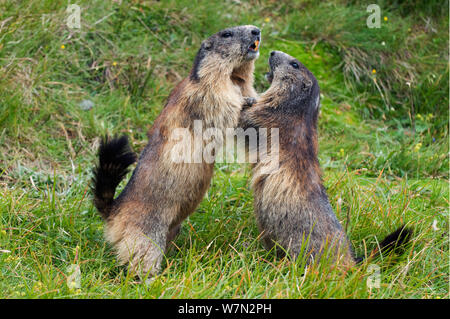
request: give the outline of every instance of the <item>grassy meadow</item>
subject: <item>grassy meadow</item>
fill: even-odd
[[[81,9],[81,29],[67,27],[67,1],[0,1],[0,298],[438,298],[449,298],[449,28],[448,1],[390,0],[378,1],[381,11],[380,28],[368,28],[366,22],[370,1],[348,0],[316,1],[230,1],[74,1]],[[224,27],[252,23],[262,29],[261,57],[256,61],[256,89],[260,93],[269,87],[263,76],[268,69],[267,60],[270,50],[282,50],[296,57],[315,74],[321,87],[322,101],[319,122],[319,157],[330,201],[358,254],[367,254],[386,235],[404,222],[414,228],[412,243],[399,258],[383,258],[366,263],[348,272],[342,272],[325,259],[304,271],[304,260],[277,259],[262,247],[253,212],[253,197],[249,188],[250,170],[246,164],[217,164],[211,187],[196,212],[186,220],[173,248],[166,256],[161,274],[147,285],[128,275],[126,267],[118,267],[112,249],[103,239],[103,223],[93,204],[89,187],[100,135],[127,134],[136,152],[140,152],[147,143],[146,133],[161,110],[171,90],[189,72],[195,55],[203,39]],[[380,267],[378,288],[367,285],[373,274],[371,263]],[[70,271],[74,264],[81,272],[80,283],[72,284]]]

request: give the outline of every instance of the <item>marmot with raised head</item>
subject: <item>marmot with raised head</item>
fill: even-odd
[[[269,251],[276,243],[282,247],[281,256],[286,251],[294,260],[303,251],[310,254],[313,259],[319,259],[326,247],[330,248],[335,260],[341,259],[343,265],[351,266],[362,259],[355,257],[349,241],[330,204],[321,179],[321,172],[318,159],[318,147],[317,124],[320,100],[320,92],[318,82],[312,73],[296,59],[281,51],[272,51],[269,60],[270,70],[266,77],[271,84],[270,88],[259,97],[253,106],[242,111],[239,127],[244,129],[253,128],[266,128],[268,133],[274,128],[278,128],[278,145],[271,145],[272,140],[270,134],[265,137],[271,150],[262,155],[274,159],[259,161],[252,168],[252,187],[254,194],[254,208],[259,227],[262,232],[262,242]],[[383,252],[399,247],[408,241],[411,235],[411,230],[402,226],[383,240],[380,245]],[[266,167],[268,163],[273,164],[276,159],[278,163],[277,169]]]
[[[256,26],[247,25],[225,29],[204,40],[195,58],[194,64],[189,76],[180,82],[171,93],[165,106],[148,133],[149,142],[142,152],[131,178],[125,188],[118,197],[114,200],[115,189],[127,172],[127,169],[136,159],[125,137],[103,140],[99,150],[99,164],[94,170],[94,203],[106,223],[106,239],[115,246],[120,263],[130,262],[131,268],[141,275],[154,275],[159,271],[161,262],[168,243],[175,237],[183,220],[194,211],[209,187],[213,172],[214,161],[204,161],[201,153],[192,154],[198,161],[174,161],[173,152],[180,142],[172,138],[171,134],[177,129],[184,128],[190,140],[194,135],[194,121],[201,121],[202,127],[223,130],[237,126],[242,106],[255,98],[256,93],[253,87],[254,60],[259,56],[260,31]],[[192,145],[186,142],[183,146],[185,150],[191,151]]]

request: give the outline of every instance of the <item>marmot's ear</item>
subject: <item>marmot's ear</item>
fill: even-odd
[[[208,38],[206,41],[205,39],[202,43],[201,47],[206,50],[211,50],[213,46],[212,40],[211,42]]]

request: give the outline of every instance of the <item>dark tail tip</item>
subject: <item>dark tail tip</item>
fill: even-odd
[[[403,225],[390,234],[386,236],[383,240],[379,245],[379,248],[382,254],[388,254],[392,252],[399,255],[403,253],[405,249],[405,247],[409,242],[413,234],[412,229]]]
[[[404,253],[406,247],[410,241],[413,234],[413,230],[403,225],[396,230],[388,235],[379,243],[379,247],[373,250],[371,254],[372,257],[380,255],[384,256],[393,253],[400,255]],[[356,257],[355,261],[358,265],[366,259],[363,257]]]
[[[128,167],[137,160],[136,154],[132,150],[128,142],[128,138],[125,136],[111,138],[106,136],[102,140],[99,149],[99,164],[93,170],[93,181],[92,189],[94,196],[94,204],[99,211],[103,218],[107,218],[110,212],[110,208],[114,199],[115,189],[128,172]]]

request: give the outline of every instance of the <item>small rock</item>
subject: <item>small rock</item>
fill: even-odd
[[[79,105],[80,106],[82,110],[89,110],[93,108],[95,104],[90,100],[84,100],[80,102]]]

